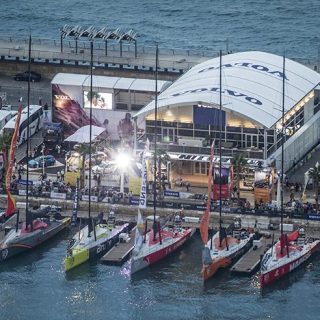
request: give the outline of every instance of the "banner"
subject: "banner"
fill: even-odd
[[[139,207],[142,208],[146,208],[147,204],[147,185],[148,181],[147,174],[146,155],[147,152],[149,152],[149,140],[147,139],[144,150],[142,160],[142,172],[141,183],[140,198],[140,202]]]
[[[215,108],[211,106],[199,105],[194,105],[193,108],[193,116],[194,124],[199,125],[209,125],[217,127],[221,126],[220,125],[220,121],[219,116],[220,112],[219,109]],[[225,111],[222,111],[222,126],[224,129],[226,120],[226,115]]]
[[[230,195],[229,180],[230,171],[229,168],[222,167],[221,170],[221,178],[220,176],[220,172],[219,167],[215,167],[214,170],[214,200],[216,200],[220,199],[220,184],[221,186],[221,198],[225,200],[225,199],[229,199]]]
[[[141,177],[131,174],[129,176],[129,191],[131,191],[133,195],[138,195],[140,194],[141,186]]]
[[[50,196],[51,198],[65,200],[66,198],[66,193],[61,193],[53,192],[53,190],[50,194]]]
[[[9,155],[7,172],[6,177],[6,189],[8,197],[7,196],[7,201],[6,216],[8,217],[12,215],[14,213],[15,209],[15,201],[11,194],[10,190],[11,186],[11,181],[12,171],[14,166],[15,160],[15,154],[18,136],[19,136],[19,129],[22,110],[22,104],[20,103],[19,105],[17,117],[15,125],[15,129],[11,140],[11,143]]]
[[[179,198],[180,196],[180,192],[169,190],[165,190],[164,192],[164,196],[167,196]]]
[[[74,133],[80,128],[90,124],[90,103],[91,93],[83,90],[82,86],[73,86],[52,84],[52,98],[53,120],[55,122],[61,122],[63,126],[65,135],[68,136]],[[101,92],[94,89],[92,100],[92,125],[105,128],[108,134],[108,138],[112,140],[118,141],[120,140],[130,145],[133,144],[134,136],[134,124],[133,117],[135,113],[126,111],[114,110],[112,103],[113,99],[112,93]],[[144,131],[143,125],[141,128],[137,128],[137,132]]]
[[[77,223],[77,218],[78,204],[79,200],[78,191],[79,185],[79,181],[78,179],[75,191],[73,206],[72,217],[72,225],[74,225],[74,227]]]
[[[87,195],[82,195],[82,201],[89,201],[89,196]],[[98,202],[98,197],[96,196],[92,196],[90,197],[91,201],[96,202]]]
[[[256,170],[255,173],[254,189],[255,201],[260,204],[261,203],[265,203],[269,202],[270,198],[271,191],[273,186],[273,177],[271,168],[267,168],[260,170]]]

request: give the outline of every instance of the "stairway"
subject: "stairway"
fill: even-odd
[[[295,167],[296,168],[291,168],[289,172],[287,174],[290,182],[295,182],[302,183],[303,186],[304,184],[304,175],[307,170],[312,167],[318,162],[320,163],[320,145],[316,147],[302,159],[301,159]]]

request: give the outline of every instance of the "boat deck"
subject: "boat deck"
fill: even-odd
[[[247,274],[249,275],[256,270],[260,263],[260,256],[263,255],[266,250],[268,245],[271,245],[272,241],[271,237],[268,239],[262,236],[261,240],[262,246],[254,250],[253,246],[247,253],[243,255],[239,261],[231,268],[231,272],[238,273]]]
[[[132,251],[134,247],[135,235],[135,228],[134,228],[129,235],[130,237],[130,241],[128,242],[119,242],[112,248],[101,258],[101,262],[108,264],[116,264],[118,265],[124,263],[128,258]]]

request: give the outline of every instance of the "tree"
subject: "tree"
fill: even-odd
[[[161,166],[162,164],[166,166],[166,169],[168,163],[171,159],[170,157],[165,150],[161,149],[158,149],[156,153],[157,163],[157,182],[161,187]],[[152,154],[152,159],[155,159],[154,158],[154,151]],[[170,178],[168,175],[167,180],[170,181],[169,178]],[[167,174],[169,174],[168,171]],[[155,160],[151,160],[153,161]]]
[[[319,191],[320,173],[320,166],[318,162],[317,162],[314,167],[309,169],[308,173],[308,177],[313,180],[313,186],[315,189],[315,195],[316,209],[318,213],[319,208],[319,204],[318,199],[319,195]]]
[[[3,172],[5,176],[7,170],[8,164],[8,159],[10,147],[11,145],[12,135],[4,132],[0,136],[0,153],[4,154],[3,155],[4,163],[4,170]]]
[[[242,173],[243,169],[247,164],[247,159],[242,155],[244,154],[236,154],[231,161],[232,165],[233,165],[234,171],[236,175],[236,185],[237,191],[238,205],[240,202],[240,174]]]

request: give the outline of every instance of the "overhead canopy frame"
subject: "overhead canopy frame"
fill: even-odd
[[[108,50],[107,44],[108,40],[114,40],[120,42],[120,56],[122,57],[122,41],[130,42],[134,42],[135,46],[135,57],[137,57],[137,42],[138,34],[131,29],[126,32],[120,28],[114,29],[116,30],[111,30],[105,27],[101,29],[99,29],[93,26],[87,27],[89,28],[84,28],[78,25],[73,27],[68,25],[64,25],[61,29],[60,27],[61,52],[63,52],[63,41],[66,37],[70,37],[74,39],[76,44],[76,53],[78,53],[78,42],[79,38],[86,38],[90,41],[94,41],[94,39],[97,39],[105,41],[105,53],[107,56]]]

